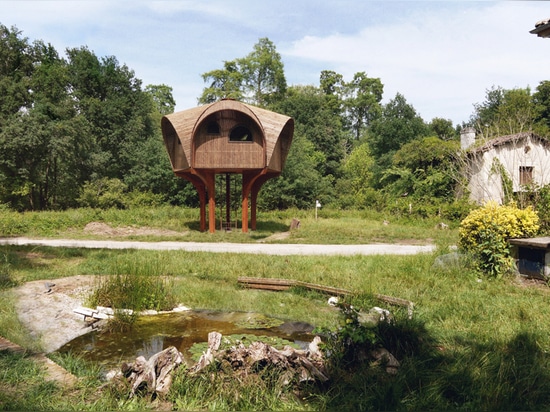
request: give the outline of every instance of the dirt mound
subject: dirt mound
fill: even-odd
[[[145,227],[132,227],[128,226],[124,227],[113,227],[105,223],[99,222],[89,222],[84,228],[84,232],[108,237],[129,236],[181,236],[187,234],[187,232],[180,232],[164,229],[160,229]]]

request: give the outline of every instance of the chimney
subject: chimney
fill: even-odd
[[[462,150],[466,150],[472,146],[475,142],[475,129],[472,127],[466,127],[461,130],[460,140],[461,142],[461,148]]]

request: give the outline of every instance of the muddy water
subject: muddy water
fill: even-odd
[[[209,332],[216,331],[225,336],[239,334],[249,334],[282,338],[305,346],[313,339],[312,326],[302,322],[292,322],[269,318],[259,314],[235,312],[188,311],[182,312],[151,316],[145,316],[139,319],[132,331],[121,333],[103,333],[95,331],[78,337],[62,346],[58,351],[62,353],[71,352],[91,361],[98,362],[108,369],[118,368],[122,362],[133,362],[138,355],[148,358],[152,355],[170,346],[175,346],[183,355],[188,365],[193,365],[192,354],[189,350],[194,344],[207,341]]]

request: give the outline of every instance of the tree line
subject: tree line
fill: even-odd
[[[224,62],[221,68],[201,74],[206,86],[197,102],[203,105],[224,98],[232,98],[295,118],[295,132],[290,154],[281,177],[267,182],[260,193],[259,207],[263,209],[310,208],[318,198],[323,204],[344,208],[385,208],[389,205],[417,204],[440,211],[466,198],[456,160],[459,149],[459,134],[462,126],[474,126],[484,139],[531,129],[546,137],[550,127],[550,81],[542,81],[533,94],[529,88],[506,90],[496,86],[486,91],[486,101],[475,105],[470,119],[461,125],[453,125],[451,120],[437,117],[426,123],[402,94],[397,93],[387,104],[382,104],[384,86],[381,80],[360,71],[347,81],[341,74],[328,70],[320,72],[318,85],[287,85],[281,56],[268,38],[261,38],[247,56]],[[17,210],[46,210],[79,207],[129,207],[135,204],[163,204],[197,206],[198,200],[194,187],[173,175],[160,131],[160,119],[176,108],[171,87],[166,85],[143,85],[132,70],[112,56],[99,57],[85,46],[66,49],[63,57],[50,45],[40,40],[31,42],[15,27],[8,28],[0,25],[0,205]]]

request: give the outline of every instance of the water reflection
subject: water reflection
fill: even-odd
[[[123,361],[133,362],[138,355],[147,358],[170,346],[175,346],[181,352],[189,365],[193,363],[189,349],[193,344],[207,341],[209,332],[215,331],[224,335],[241,334],[252,334],[278,337],[292,341],[305,343],[311,341],[313,326],[303,322],[288,322],[271,319],[259,314],[235,312],[189,311],[152,316],[145,316],[139,319],[134,328],[127,332],[118,332],[102,333],[95,331],[72,340],[59,349],[60,353],[72,352],[82,356],[86,359],[99,362],[107,369],[118,368]]]

